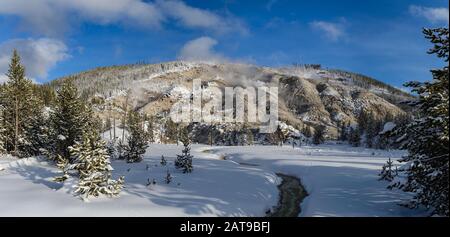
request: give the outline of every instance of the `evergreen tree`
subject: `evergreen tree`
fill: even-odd
[[[339,133],[340,131],[339,136],[339,140],[343,141],[347,141],[348,139],[348,127],[344,124],[346,123],[341,123]]]
[[[359,128],[356,128],[350,127],[349,133],[348,137],[349,143],[350,144],[354,147],[359,147],[361,142],[361,138]]]
[[[313,136],[313,144],[318,145],[324,143],[325,139],[325,127],[323,126],[318,126],[315,131],[314,135]]]
[[[410,104],[419,111],[419,116],[409,123],[395,131],[406,138],[403,148],[408,149],[408,155],[403,158],[400,162],[408,164],[403,166],[401,170],[406,174],[406,181],[394,183],[391,187],[399,188],[407,192],[411,192],[415,193],[413,199],[409,202],[408,206],[412,208],[422,205],[431,209],[434,214],[449,216],[449,126],[449,70],[448,66],[449,58],[449,32],[448,28],[440,28],[436,29],[424,29],[423,32],[427,38],[435,45],[428,53],[435,54],[445,62],[444,68],[431,70],[433,76],[433,80],[429,82],[410,82],[405,85],[411,87],[412,91],[418,94],[419,98]]]
[[[3,116],[6,142],[5,146],[6,150],[17,156],[22,157],[27,154],[20,150],[20,146],[29,142],[28,139],[24,133],[24,131],[32,117],[35,116],[34,103],[35,102],[33,93],[33,89],[31,80],[25,78],[25,69],[21,62],[21,60],[17,50],[14,50],[6,75],[8,79],[2,92],[2,98],[1,102],[3,106],[4,110]]]
[[[111,166],[105,142],[101,140],[100,136],[94,132],[84,134],[81,142],[77,142],[74,146],[69,147],[70,154],[73,158],[74,163],[68,166],[68,170],[76,170],[79,175],[79,181],[74,192],[86,198],[90,196],[98,197],[101,194],[112,196],[119,194],[122,188],[124,182],[124,178],[123,176],[116,180],[111,180],[111,171],[113,170]]]
[[[381,173],[379,174],[380,178],[380,180],[392,181],[396,175],[395,171],[393,167],[393,162],[390,157],[389,159],[384,166],[383,165]]]
[[[361,111],[358,116],[358,129],[361,135],[366,131],[368,126],[367,125],[371,118],[371,117],[367,112]]]
[[[166,166],[167,162],[164,156],[162,154],[160,163],[162,166]]]
[[[190,144],[191,142],[187,131],[188,130],[184,131],[181,137],[181,143],[182,141],[184,147],[181,155],[177,155],[177,157],[175,161],[175,167],[178,169],[182,169],[183,173],[189,173],[193,171],[193,167],[192,160],[193,156],[190,153]]]
[[[170,119],[170,118],[166,120],[165,125],[165,135],[166,141],[173,143],[174,143],[178,141],[178,124],[174,122]]]
[[[72,161],[70,157],[69,147],[74,145],[76,142],[81,140],[83,133],[88,125],[87,120],[88,115],[85,112],[86,108],[79,96],[77,89],[70,81],[66,81],[57,93],[57,98],[56,105],[51,115],[52,131],[53,149],[49,152],[51,156],[59,155],[63,158],[69,160],[70,164]]]
[[[142,118],[139,113],[131,110],[128,114],[128,120],[127,122],[129,135],[127,138],[127,144],[124,148],[124,156],[127,162],[131,163],[138,162],[142,161],[142,155],[146,152],[146,148],[148,147],[147,141],[146,134],[143,128],[143,122]]]
[[[5,127],[4,116],[3,112],[4,110],[2,105],[0,105],[0,155],[6,153],[6,149],[5,145],[6,141],[6,136],[5,131],[6,131]]]
[[[172,177],[168,170],[167,169],[167,173],[165,179],[166,184],[168,184],[172,181]]]
[[[377,125],[377,121],[373,118],[374,114],[372,113],[370,113],[368,117],[365,119],[367,119],[365,125],[366,129],[365,130],[365,139],[366,147],[371,148],[373,148],[374,147],[375,139],[379,131],[378,132]]]
[[[117,150],[117,158],[121,160],[124,160],[125,158],[125,150],[126,144],[123,143],[121,139],[118,139]]]
[[[145,114],[144,115],[144,121],[147,125],[146,132],[146,136],[148,140],[148,142],[154,142],[154,131],[153,133],[154,127],[153,122],[154,119],[151,115],[150,117]],[[178,140],[178,136],[177,134],[177,138]],[[178,135],[178,130],[177,133]]]
[[[117,145],[117,140],[115,139],[111,139],[113,140],[108,141],[107,146],[108,156],[109,154],[110,159],[117,159],[119,157],[117,147],[116,149]]]
[[[42,101],[36,99],[33,107],[29,109],[34,111],[34,116],[30,117],[30,120],[25,124],[24,131],[24,135],[25,139],[23,139],[19,147],[21,152],[22,156],[26,157],[44,154],[48,149],[51,144],[50,139],[50,132],[49,119],[48,114],[45,113]]]

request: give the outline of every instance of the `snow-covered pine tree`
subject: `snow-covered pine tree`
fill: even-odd
[[[40,155],[44,153],[49,149],[50,143],[50,132],[49,119],[48,114],[44,111],[43,102],[37,98],[30,98],[33,102],[33,106],[29,109],[33,111],[34,115],[30,117],[24,127],[24,139],[22,139],[19,146],[20,150],[22,156],[26,157]]]
[[[107,148],[108,154],[111,159],[118,159],[119,155],[118,157],[117,142],[117,140],[115,139],[111,139],[113,140],[109,140],[107,144]]]
[[[63,182],[67,179],[69,178],[68,172],[67,168],[69,163],[68,159],[62,157],[61,155],[57,154],[56,153],[54,160],[55,163],[58,169],[59,168],[61,173],[61,175],[54,178],[54,181],[57,182]]]
[[[32,82],[25,77],[25,67],[21,64],[21,60],[17,50],[14,49],[8,71],[6,75],[8,78],[2,91],[1,102],[4,109],[3,118],[4,116],[4,124],[6,143],[6,150],[16,156],[23,157],[23,153],[20,149],[20,144],[27,143],[27,138],[24,134],[24,128],[28,126],[30,118],[34,116],[32,101],[30,98],[34,97],[32,87]]]
[[[193,156],[190,153],[190,145],[191,143],[187,129],[182,133],[181,137],[181,141],[184,147],[181,155],[177,155],[177,157],[174,164],[177,169],[182,169],[183,173],[189,173],[193,171],[193,167],[192,160]]]
[[[154,118],[151,116],[147,116],[149,115],[144,114],[144,121],[147,125],[146,131],[146,135],[148,142],[152,143],[153,141],[154,143],[154,127],[153,122],[154,124]],[[178,140],[178,137],[177,138]]]
[[[111,172],[113,169],[111,166],[105,142],[100,137],[97,132],[87,132],[83,134],[82,141],[78,142],[73,146],[69,147],[70,154],[73,158],[73,164],[68,166],[68,170],[76,170],[79,175],[79,181],[76,187],[75,193],[81,195],[85,198],[92,196],[97,197],[102,194],[110,196],[118,195],[123,187],[124,177],[122,176],[117,180],[111,180]]]
[[[431,70],[433,80],[428,82],[410,82],[405,85],[413,88],[412,91],[418,94],[419,99],[410,103],[419,112],[419,116],[406,125],[396,130],[396,133],[407,139],[403,144],[403,148],[408,149],[408,155],[403,158],[400,162],[404,163],[399,172],[405,172],[406,177],[405,181],[401,181],[394,183],[391,187],[399,188],[404,191],[416,193],[407,206],[414,208],[422,205],[430,209],[433,214],[445,216],[449,216],[449,113],[449,32],[448,28],[438,28],[436,29],[424,29],[423,32],[426,38],[434,44],[433,48],[429,50],[428,54],[435,54],[445,62],[445,66],[441,69],[435,69]]]
[[[125,155],[124,153],[125,151],[124,147],[125,149],[126,144],[123,143],[121,139],[118,139],[117,148],[117,159],[123,160],[125,159]]]
[[[69,81],[65,82],[59,91],[57,91],[57,98],[55,107],[50,116],[52,128],[52,133],[53,148],[49,155],[54,156],[59,155],[71,162],[70,153],[68,147],[74,145],[76,141],[80,141],[87,125],[86,122],[85,106],[79,96],[77,88]]]
[[[143,128],[143,121],[141,115],[137,112],[131,110],[128,114],[128,119],[127,123],[129,132],[129,136],[127,138],[127,144],[123,147],[124,151],[124,157],[127,162],[131,163],[138,162],[142,161],[142,155],[145,153],[148,146],[147,141],[146,134]]]
[[[164,133],[165,137],[167,142],[174,143],[176,143],[178,139],[178,124],[174,122],[169,118],[167,119],[166,119],[164,127],[165,128]]]
[[[379,175],[380,176],[380,180],[392,181],[396,175],[395,170],[393,164],[393,162],[390,157],[389,159],[384,166],[383,164],[382,170]]]
[[[6,146],[5,148],[6,139],[5,130],[6,132],[4,119],[3,112],[4,110],[2,105],[0,103],[0,155],[6,153]]]

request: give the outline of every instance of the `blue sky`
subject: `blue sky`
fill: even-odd
[[[76,1],[56,0],[0,0],[0,74],[5,73],[12,48],[17,48],[23,57],[29,76],[38,82],[45,82],[66,75],[100,66],[126,64],[142,61],[153,63],[181,59],[243,62],[269,66],[285,66],[294,63],[317,63],[330,68],[337,68],[365,74],[399,87],[408,80],[430,80],[429,68],[443,66],[442,62],[425,53],[431,45],[422,36],[421,27],[448,26],[448,0],[369,0],[365,1],[347,0],[336,1],[328,0],[315,1],[273,0],[248,1],[228,0],[187,0],[153,1],[131,0],[80,0]]]

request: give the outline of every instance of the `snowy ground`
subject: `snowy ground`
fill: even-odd
[[[174,145],[150,145],[143,162],[136,164],[128,164],[123,161],[113,161],[114,177],[125,175],[126,187],[119,197],[91,199],[88,203],[71,194],[75,180],[69,179],[64,185],[51,181],[59,172],[52,165],[38,158],[31,158],[19,160],[9,157],[0,157],[0,216],[264,216],[267,209],[277,204],[278,198],[277,186],[281,180],[274,174],[278,172],[299,177],[310,195],[301,203],[302,211],[300,216],[408,216],[421,215],[419,211],[409,210],[396,204],[409,196],[405,192],[386,190],[386,183],[378,181],[378,174],[382,165],[388,157],[399,158],[403,153],[349,147],[342,145],[326,145],[296,148],[288,147],[259,146],[237,147],[213,147],[202,145],[193,145],[194,165],[194,172],[190,174],[183,174],[173,168],[173,160],[182,147]],[[169,184],[163,182],[168,169],[174,180]],[[159,165],[161,154],[168,160],[167,166]],[[145,185],[155,178],[156,185]]]

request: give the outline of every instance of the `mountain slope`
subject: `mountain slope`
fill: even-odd
[[[361,112],[370,113],[378,119],[391,118],[405,113],[398,105],[403,101],[413,98],[409,94],[374,79],[362,75],[336,70],[326,70],[319,67],[301,66],[286,68],[272,68],[241,64],[213,64],[177,61],[165,63],[146,65],[142,64],[106,67],[99,68],[55,80],[49,84],[56,89],[66,80],[73,80],[85,98],[95,101],[98,113],[102,116],[110,116],[120,117],[123,110],[132,108],[153,115],[161,114],[169,111],[179,95],[191,95],[192,79],[201,79],[204,87],[215,85],[219,87],[228,86],[279,86],[279,112],[280,120],[298,129],[308,128],[313,131],[317,125],[323,125],[327,127],[328,135],[332,138],[337,136],[337,128],[342,124],[351,124],[356,123]]]

